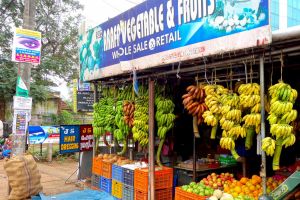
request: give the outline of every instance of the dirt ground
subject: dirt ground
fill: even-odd
[[[38,162],[38,167],[40,171],[41,175],[41,181],[43,188],[43,193],[47,195],[51,195],[66,192],[83,189],[84,185],[82,184],[76,183],[76,173],[70,178],[68,182],[74,182],[72,183],[65,183],[69,176],[77,169],[78,163],[73,160],[67,160],[63,161],[54,161],[50,163],[44,162]],[[4,200],[8,199],[8,186],[7,177],[3,167],[4,161],[0,159],[0,200]]]

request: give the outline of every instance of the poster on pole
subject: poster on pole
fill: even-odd
[[[80,142],[80,126],[78,125],[61,125],[60,128],[60,154],[70,153],[79,152],[80,150],[79,144]]]
[[[87,151],[92,151],[93,149],[93,141],[94,143],[93,136],[93,129],[92,125],[80,125],[80,152]]]
[[[92,91],[77,91],[77,111],[84,112],[93,112],[94,96],[94,92]]]
[[[109,77],[126,73],[131,73],[134,69],[138,71],[178,62],[244,49],[267,45],[271,43],[272,38],[269,20],[269,0],[198,0],[194,1],[172,0],[147,0],[125,12],[103,23],[81,35],[79,39],[80,79],[84,81],[96,80],[102,78]]]
[[[13,125],[13,134],[21,136],[21,135],[25,136],[26,134],[27,126],[29,118],[29,111],[27,110],[14,110]]]
[[[17,62],[22,62],[34,64],[40,64],[41,52],[41,32],[39,32],[31,30],[26,29],[16,28],[15,31],[13,40],[12,53],[12,61]]]

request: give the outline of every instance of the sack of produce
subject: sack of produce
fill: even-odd
[[[25,199],[37,194],[42,191],[41,181],[40,183],[41,176],[37,167],[37,165],[34,159],[31,155],[25,155],[23,156],[15,156],[5,162],[4,167],[5,170],[8,177],[10,187],[12,189],[9,196],[9,200],[18,200]]]

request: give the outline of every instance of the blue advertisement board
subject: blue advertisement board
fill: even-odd
[[[267,0],[166,0],[148,0],[96,27],[79,36],[80,76],[81,80],[92,80],[115,75],[130,71],[154,67],[160,65],[182,61],[210,55],[222,53],[234,50],[269,44],[271,41],[271,32],[269,24],[269,4]]]
[[[60,154],[69,153],[79,152],[80,150],[80,144],[79,146],[80,140],[80,126],[78,125],[61,125],[60,128]]]
[[[59,143],[59,136],[60,130],[59,126],[29,126],[29,130],[28,128],[29,134],[29,140],[30,144],[34,144],[49,143]]]

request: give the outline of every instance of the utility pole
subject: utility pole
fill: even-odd
[[[24,3],[23,24],[23,29],[25,29],[34,30],[35,26],[35,15],[36,11],[35,0],[25,0]],[[12,154],[15,155],[22,155],[25,151],[26,148],[28,131],[27,130],[26,135],[14,135],[13,140],[13,145]],[[18,66],[18,75],[26,85],[28,91],[29,93],[30,88],[31,70],[32,64],[30,63],[19,63]]]

